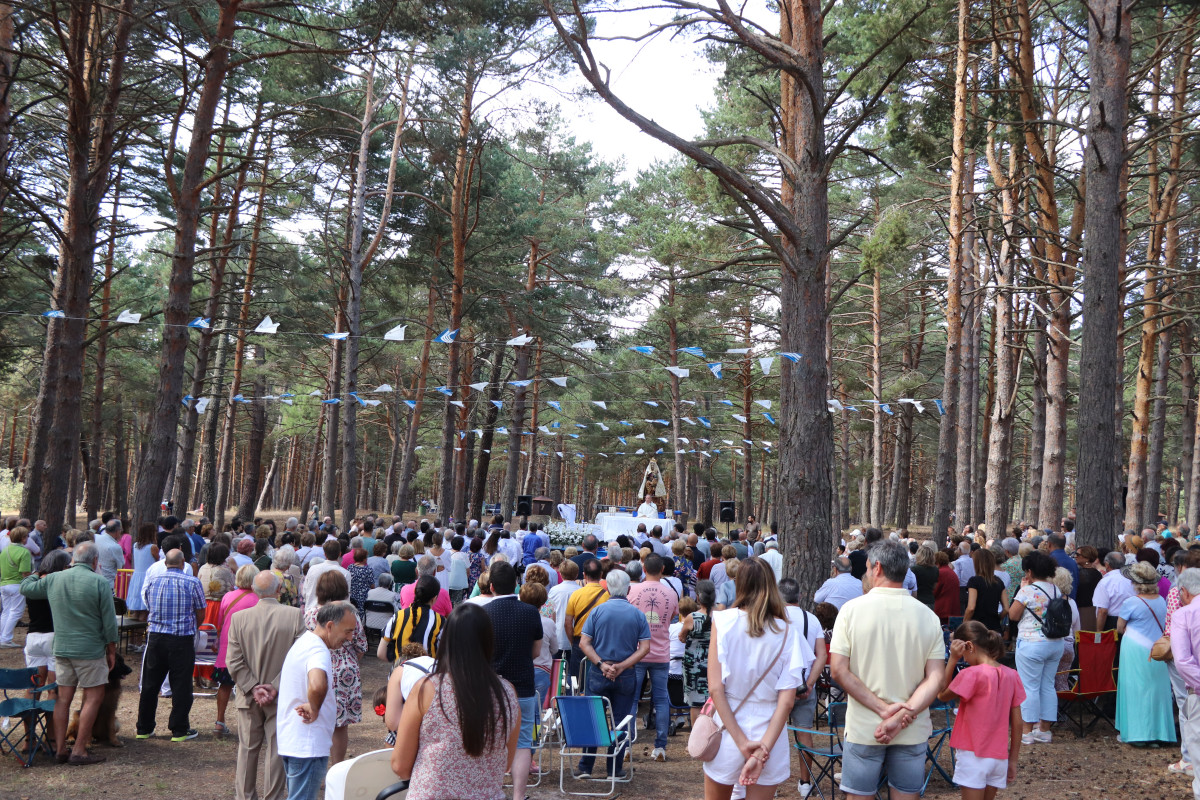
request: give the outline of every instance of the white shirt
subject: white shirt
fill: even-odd
[[[817,591],[814,596],[814,603],[828,602],[840,610],[844,604],[850,600],[863,595],[862,580],[854,577],[850,572],[840,573],[835,577],[828,579]]]
[[[336,719],[335,684],[329,649],[321,638],[311,631],[305,631],[289,649],[281,670],[276,721],[276,736],[279,755],[300,758],[329,756]],[[326,672],[327,690],[316,718],[310,723],[306,723],[297,712],[298,707],[308,702],[308,673],[315,668]]]
[[[686,646],[684,642],[679,641],[679,634],[682,628],[683,622],[676,622],[669,625],[669,665],[668,674],[674,676],[683,676],[683,659]]]
[[[303,591],[305,608],[316,606],[316,588],[319,577],[324,573],[330,571],[340,571],[349,586],[350,578],[348,571],[335,562],[326,560],[310,567],[308,572],[303,582]]]
[[[549,591],[547,600],[555,611],[557,650],[571,650],[571,639],[565,634],[565,621],[568,602],[571,594],[581,587],[575,581],[563,581]]]
[[[643,502],[638,508],[636,516],[640,518],[658,518],[659,511],[656,504]]]
[[[950,565],[958,577],[960,588],[966,586],[970,578],[975,576],[974,564],[970,556],[962,554]]]
[[[790,624],[797,633],[797,641],[805,641],[808,646],[808,652],[802,652],[800,657],[808,659],[805,665],[806,680],[816,656],[817,639],[824,640],[824,632],[820,622],[816,616],[796,606],[786,606]],[[807,617],[807,635],[805,637],[806,619]]]
[[[434,658],[427,656],[419,656],[403,662],[399,668],[402,669],[401,682],[400,687],[402,697],[406,702],[412,690],[421,679],[432,673],[435,665]]]
[[[669,549],[666,544],[659,539],[648,536],[647,541],[651,548],[653,553],[665,559],[668,559],[672,557]]]
[[[466,602],[482,606],[484,606],[496,598],[494,596],[481,594],[474,597],[468,598]]]
[[[764,561],[771,567],[775,575],[777,583],[783,579],[783,561],[782,556],[777,549],[767,548],[760,557]]]
[[[167,571],[167,567],[164,559],[160,559],[150,566],[147,570],[141,586],[141,596],[143,603],[147,603],[147,590],[154,577],[158,575],[164,575]],[[186,561],[183,566],[183,573],[189,575],[193,575],[191,564]]]
[[[1094,590],[1093,599],[1093,604],[1096,609],[1107,609],[1109,616],[1115,616],[1126,599],[1133,597],[1136,593],[1130,580],[1123,575],[1120,570],[1110,570],[1101,579]]]
[[[101,532],[93,538],[98,552],[97,569],[110,584],[114,584],[118,570],[124,568],[124,552],[119,543],[112,539],[107,532]]]

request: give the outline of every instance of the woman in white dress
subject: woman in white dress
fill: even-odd
[[[774,796],[775,788],[790,777],[790,752],[785,727],[795,699],[795,689],[804,683],[805,673],[815,657],[803,636],[789,626],[787,612],[770,566],[756,557],[742,562],[737,578],[733,607],[713,613],[708,666],[708,683],[718,722],[723,728],[720,748],[716,757],[705,765],[705,800],[728,800],[735,784],[745,786],[747,800],[767,800]]]

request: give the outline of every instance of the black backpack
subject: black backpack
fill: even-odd
[[[1030,612],[1040,624],[1043,634],[1049,639],[1063,639],[1071,634],[1072,614],[1070,605],[1067,599],[1056,592],[1056,596],[1051,599],[1049,594],[1032,583],[1030,587],[1036,589],[1050,599],[1044,617],[1040,617],[1030,608]]]

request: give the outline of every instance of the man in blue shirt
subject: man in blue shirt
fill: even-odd
[[[1048,537],[1050,548],[1050,555],[1060,567],[1066,568],[1072,575],[1072,586],[1070,597],[1075,600],[1077,592],[1079,579],[1079,568],[1074,559],[1065,553],[1066,537],[1064,533],[1055,533]]]
[[[618,724],[635,710],[636,679],[633,667],[650,652],[651,633],[645,614],[627,601],[631,578],[623,570],[613,569],[606,578],[609,600],[594,608],[584,624],[579,648],[590,663],[587,673],[587,694],[609,698],[614,720]],[[590,779],[595,759],[595,750],[588,748],[571,776],[577,779]],[[609,761],[609,773],[623,778],[625,772],[620,767],[624,758],[624,748]],[[613,748],[609,747],[608,753],[613,756]]]
[[[814,604],[825,602],[830,603],[840,610],[843,605],[851,599],[862,596],[863,592],[861,579],[853,578],[850,560],[846,557],[838,557],[832,561],[832,577],[826,581],[817,591],[814,596]]]
[[[198,579],[183,572],[184,554],[181,549],[171,549],[165,559],[166,572],[150,579],[145,592],[149,612],[147,641],[143,667],[137,726],[137,739],[149,739],[154,733],[159,691],[164,678],[169,676],[172,695],[172,708],[169,720],[172,741],[180,742],[195,738],[199,734],[189,726],[189,715],[193,700],[192,675],[195,659],[194,637],[199,623],[203,620],[206,606],[203,589]]]

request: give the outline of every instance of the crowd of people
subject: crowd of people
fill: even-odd
[[[377,657],[389,663],[390,679],[369,697],[398,777],[412,779],[409,798],[504,797],[508,773],[514,798],[526,797],[537,725],[552,693],[555,660],[581,682],[578,691],[606,698],[617,721],[635,713],[643,696],[654,721],[650,760],[664,762],[672,711],[686,705],[692,726],[706,714],[721,722],[721,746],[703,766],[706,798],[766,798],[796,773],[802,797],[813,789],[804,760],[793,774],[790,739],[811,747],[820,682],[846,700],[840,789],[850,797],[873,797],[884,772],[895,798],[915,797],[923,788],[932,703],[957,703],[955,780],[968,797],[988,797],[1014,779],[1020,747],[1051,743],[1063,683],[1074,659],[1074,631],[1116,629],[1121,636],[1119,679],[1114,714],[1121,741],[1138,747],[1173,744],[1180,724],[1183,757],[1167,769],[1194,777],[1190,754],[1200,747],[1200,612],[1189,605],[1200,589],[1200,547],[1167,527],[1124,534],[1118,551],[1075,546],[1072,520],[1053,533],[1018,525],[1002,537],[980,530],[949,531],[945,547],[872,528],[851,532],[832,555],[830,577],[809,600],[784,572],[778,539],[762,527],[724,535],[704,526],[641,524],[636,535],[605,542],[590,534],[577,546],[555,549],[537,524],[502,520],[451,524],[364,516],[343,533],[330,520],[234,521],[222,532],[203,520],[160,519],[131,533],[108,513],[84,530],[51,538],[44,525],[11,518],[0,533],[0,647],[17,647],[13,634],[28,610],[24,656],[41,681],[59,685],[52,742],[59,762],[86,766],[105,759],[88,748],[103,692],[117,657],[116,601],[146,625],[135,737],[154,738],[159,698],[170,698],[167,737],[181,743],[199,736],[191,714],[195,686],[217,690],[214,735],[228,735],[227,704],[234,698],[238,744],[235,796],[254,799],[260,768],[269,798],[310,799],[324,782],[344,781],[349,725],[363,723],[362,658],[367,655],[367,631],[379,631]],[[570,772],[573,780],[625,778],[627,753],[616,747],[602,755],[585,751]],[[83,697],[74,745],[66,747],[67,716],[75,693]],[[196,667],[195,650],[215,636],[215,666]],[[1175,660],[1152,659],[1166,638]]]

